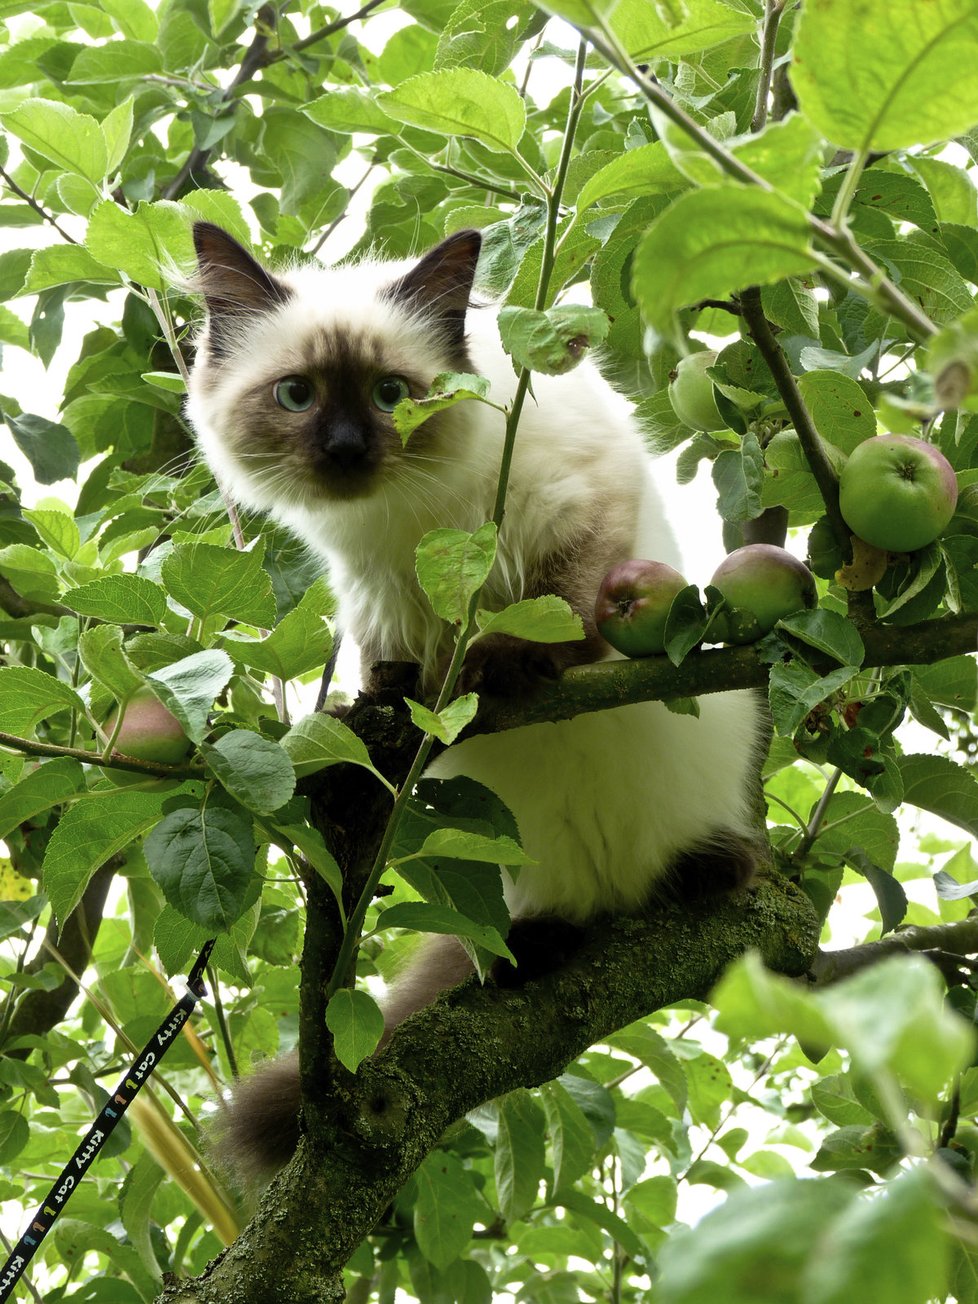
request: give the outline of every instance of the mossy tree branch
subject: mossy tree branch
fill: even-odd
[[[481,988],[473,981],[449,992],[401,1026],[383,1055],[364,1063],[355,1077],[339,1069],[328,1113],[310,1130],[291,1164],[266,1190],[256,1218],[239,1240],[196,1281],[165,1290],[160,1304],[323,1304],[344,1299],[340,1269],[406,1180],[435,1146],[447,1127],[480,1103],[521,1086],[532,1086],[551,1080],[590,1045],[650,1011],[682,999],[704,999],[726,966],[747,948],[757,948],[770,968],[789,975],[806,974],[816,951],[819,926],[807,897],[782,879],[770,879],[740,895],[709,904],[665,906],[648,919],[616,918],[592,926],[580,951],[566,967],[520,989]]]

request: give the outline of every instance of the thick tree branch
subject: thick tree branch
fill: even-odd
[[[164,1291],[165,1304],[321,1304],[344,1299],[339,1269],[448,1126],[477,1105],[513,1089],[552,1080],[587,1047],[652,1010],[682,999],[704,999],[727,965],[747,948],[757,948],[770,968],[791,975],[806,974],[816,949],[819,924],[807,897],[777,877],[739,895],[708,903],[665,906],[648,919],[614,918],[592,926],[575,959],[559,971],[519,989],[481,988],[474,980],[446,994],[402,1025],[382,1056],[364,1063],[355,1077],[340,1070],[328,1116],[306,1136],[292,1164],[268,1187],[256,1219],[237,1242],[199,1280]]]

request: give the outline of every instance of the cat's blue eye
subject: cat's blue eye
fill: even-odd
[[[288,376],[278,381],[274,386],[273,393],[277,404],[288,411],[297,412],[304,412],[312,406],[314,399],[314,392],[311,383],[301,376]]]
[[[374,387],[371,395],[372,401],[377,408],[384,412],[392,412],[399,402],[408,397],[410,392],[408,384],[403,378],[395,376],[388,376],[380,379]]]

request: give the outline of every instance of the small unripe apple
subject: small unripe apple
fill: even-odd
[[[936,540],[951,520],[957,503],[957,483],[953,469],[939,449],[923,440],[910,436],[889,434],[868,438],[853,450],[839,476],[840,508],[844,519],[855,535],[877,548],[892,552],[913,552]]]
[[[705,371],[715,363],[718,355],[712,349],[688,355],[680,360],[668,387],[669,398],[676,415],[683,424],[697,431],[713,432],[725,429],[728,424],[721,415],[715,400],[713,383]]]
[[[187,756],[191,744],[179,720],[165,707],[148,687],[142,687],[135,692],[126,705],[123,721],[114,743],[114,754],[165,764],[177,764]],[[106,723],[105,730],[110,737],[115,729],[117,712]]]
[[[745,546],[729,554],[717,568],[709,583],[720,591],[734,612],[726,617],[726,642],[747,643],[770,631],[778,620],[798,611],[814,607],[817,601],[815,581],[807,566],[786,550],[771,544],[758,543]]]
[[[662,562],[637,559],[619,563],[608,572],[601,584],[595,606],[595,619],[598,631],[612,647],[631,658],[662,653],[665,647],[665,629],[668,613],[675,596],[688,585],[686,579],[672,567]]]

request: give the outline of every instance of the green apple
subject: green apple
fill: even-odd
[[[854,449],[842,470],[839,485],[841,514],[855,535],[877,548],[892,552],[912,552],[924,547],[938,538],[953,516],[957,501],[957,484],[953,468],[937,447],[912,436],[888,434],[869,438]]]
[[[595,620],[598,631],[612,647],[631,658],[662,653],[665,647],[665,627],[669,610],[676,595],[688,586],[685,578],[671,566],[657,561],[636,559],[621,562],[610,570],[601,583],[595,607]]]
[[[721,625],[727,642],[749,643],[770,631],[778,620],[797,611],[815,607],[817,600],[815,581],[807,566],[784,549],[770,544],[759,543],[745,546],[730,553],[718,567],[710,582],[723,596],[734,611],[726,614],[726,621]]]
[[[188,755],[191,743],[178,719],[165,707],[147,686],[137,690],[126,704],[121,726],[114,742],[113,755],[166,764],[178,764]],[[136,772],[116,770],[106,767],[105,774],[115,782],[131,783],[141,778]],[[104,726],[105,733],[111,738],[119,713],[114,712]]]
[[[722,417],[716,404],[713,383],[705,372],[717,361],[717,351],[707,350],[688,355],[680,360],[670,381],[668,392],[671,403],[676,415],[683,424],[697,431],[712,432],[726,429],[728,424]]]

